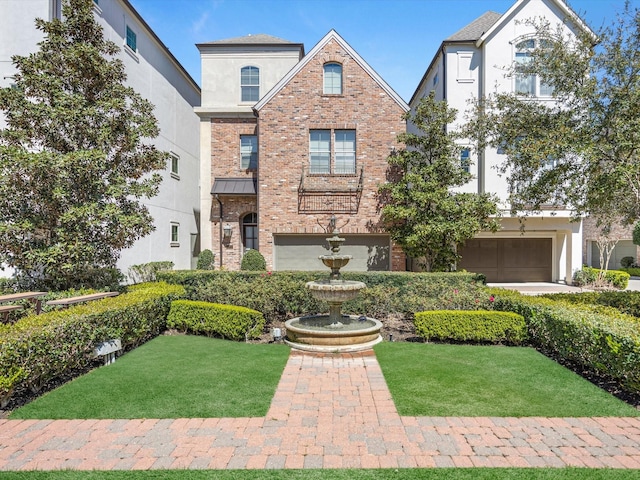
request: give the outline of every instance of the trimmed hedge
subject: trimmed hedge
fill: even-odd
[[[587,286],[596,282],[600,269],[584,266],[582,269],[575,272],[573,278],[573,283],[577,286]],[[630,277],[629,273],[619,270],[606,270],[604,280],[610,284],[615,288],[622,290],[627,288]]]
[[[570,303],[610,307],[615,309],[620,312],[640,318],[640,292],[636,291],[605,291],[601,292],[562,293],[552,294],[546,294],[542,296],[552,300],[562,300]]]
[[[622,268],[618,270],[627,273],[631,276],[640,277],[640,268],[638,267],[630,267],[626,268]]]
[[[114,338],[121,338],[123,349],[129,350],[156,336],[164,330],[171,303],[185,294],[184,287],[163,283],[137,285],[130,288],[128,293],[64,309],[26,317],[9,327],[0,330],[0,402],[7,403],[13,391],[19,388],[28,388],[37,393],[50,381],[90,365],[93,360],[93,350],[96,344]]]
[[[509,312],[485,311],[470,311],[447,310],[443,311],[416,312],[414,322],[416,329],[416,334],[428,340],[438,340],[464,342],[479,342],[502,343],[520,345],[528,338],[527,327],[523,316]]]
[[[593,372],[607,375],[617,380],[629,391],[640,392],[640,324],[636,318],[610,309],[597,310],[588,305],[573,304],[565,301],[522,295],[517,292],[498,289],[491,290],[495,297],[494,308],[501,311],[510,311],[522,315],[527,323],[531,340],[544,351],[552,352],[562,358],[580,365]]]
[[[246,340],[259,337],[265,326],[265,318],[260,312],[243,307],[199,301],[177,300],[172,303],[167,320],[167,326],[181,331],[208,336],[217,336],[232,340]]]
[[[157,275],[166,282],[182,284],[187,291],[186,299],[243,306],[261,312],[268,323],[283,320],[302,315],[328,312],[328,305],[313,298],[305,286],[308,281],[328,279],[328,272],[292,272],[166,271]],[[491,299],[484,286],[473,273],[422,273],[400,272],[346,272],[341,275],[343,279],[364,282],[367,286],[355,299],[345,303],[342,312],[383,318],[388,315],[400,313],[409,319],[413,319],[413,313],[418,311],[442,309],[491,309]]]

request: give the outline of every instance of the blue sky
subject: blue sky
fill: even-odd
[[[200,56],[195,44],[253,34],[264,33],[297,43],[304,43],[306,53],[331,29],[335,29],[402,98],[408,101],[442,41],[487,11],[505,13],[516,0],[129,0],[132,4],[195,80],[200,85]],[[573,9],[584,17],[594,31],[613,22],[617,14],[623,11],[625,0],[568,0]],[[633,0],[631,5],[636,6],[639,0]]]

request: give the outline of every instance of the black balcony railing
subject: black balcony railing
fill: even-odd
[[[298,209],[300,213],[343,213],[354,214],[358,212],[362,192],[364,170],[361,166],[359,171],[352,169],[348,172],[332,173],[310,171],[309,167],[303,167],[298,192]]]

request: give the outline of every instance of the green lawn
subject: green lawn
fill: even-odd
[[[10,419],[28,418],[49,419],[225,417],[265,416],[288,357],[289,349],[286,345],[255,345],[194,336],[161,336],[119,358],[114,364],[96,369],[12,412]]]
[[[435,469],[355,470],[351,469],[339,470],[259,470],[193,471],[177,470],[147,471],[77,472],[69,471],[0,473],[0,479],[5,480],[153,480],[169,479],[174,480],[312,480],[328,479],[335,480],[374,480],[383,479],[406,480],[586,480],[636,480],[640,472],[636,470],[621,470],[558,468],[550,469],[514,469],[510,468],[496,469],[485,468],[463,469],[444,468]]]
[[[640,416],[640,412],[531,348],[462,345],[396,343],[384,342],[375,347],[375,351],[399,414],[409,416],[536,416],[559,417],[601,416]]]
[[[113,365],[99,368],[13,412],[9,418],[34,418],[39,419],[225,417],[265,416],[288,357],[289,349],[286,345],[256,345],[192,336],[161,336],[118,359]],[[640,412],[530,348],[462,345],[398,343],[385,342],[374,348],[399,413],[408,416],[531,416],[571,417],[592,416],[640,416]]]

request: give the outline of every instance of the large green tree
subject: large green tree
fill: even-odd
[[[0,108],[5,114],[7,127],[0,132],[0,262],[16,269],[23,286],[55,289],[92,285],[96,272],[115,267],[120,251],[153,230],[153,220],[140,199],[156,196],[161,179],[155,171],[166,166],[167,154],[156,149],[149,141],[160,133],[153,113],[153,105],[127,86],[124,65],[116,56],[120,47],[104,38],[102,28],[94,19],[93,0],[64,0],[62,20],[36,20],[36,28],[44,33],[37,52],[26,56],[16,56],[12,59],[17,71],[12,88],[0,89]]]
[[[519,213],[539,210],[547,204],[570,209],[575,216],[593,215],[605,229],[613,222],[634,223],[640,215],[640,12],[628,4],[613,25],[604,28],[597,34],[583,29],[574,37],[567,30],[539,20],[531,21],[539,40],[531,53],[531,62],[514,65],[510,75],[535,75],[553,89],[555,102],[538,102],[531,98],[513,93],[493,94],[477,102],[467,124],[467,135],[476,138],[480,151],[488,146],[502,149],[507,157],[500,170],[507,176],[510,185],[512,210]]]
[[[405,114],[405,120],[410,120],[420,132],[400,134],[397,139],[407,147],[387,158],[390,168],[390,181],[379,188],[382,206],[382,222],[394,241],[398,244],[408,256],[418,259],[426,271],[449,271],[458,259],[457,247],[483,230],[497,231],[498,227],[496,199],[489,194],[465,193],[455,190],[469,182],[473,178],[461,164],[461,148],[456,142],[460,136],[448,129],[455,119],[457,111],[449,107],[445,101],[437,101],[433,93],[421,99],[414,113]]]

